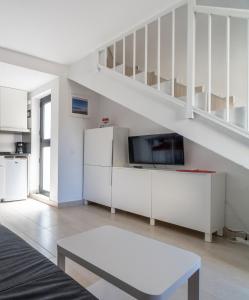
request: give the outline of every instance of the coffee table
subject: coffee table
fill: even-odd
[[[195,254],[167,244],[112,226],[104,226],[57,241],[57,254],[58,266],[65,271],[65,256],[94,273],[131,296],[137,299],[152,300],[166,299],[180,286],[188,281],[188,300],[199,300],[199,272],[201,265],[201,258]]]

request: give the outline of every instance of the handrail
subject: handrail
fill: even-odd
[[[198,13],[208,14],[222,16],[229,17],[242,18],[249,19],[249,10],[246,10],[234,8],[229,8],[217,7],[209,6],[197,5],[194,7],[194,11]]]

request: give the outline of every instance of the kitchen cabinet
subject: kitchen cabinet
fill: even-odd
[[[0,87],[0,130],[5,131],[3,130],[10,131],[18,131],[23,132],[28,131],[27,126],[27,92],[25,91],[9,88],[4,87]]]

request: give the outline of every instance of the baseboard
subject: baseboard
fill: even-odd
[[[51,206],[59,208],[58,207],[58,203],[53,201],[49,199],[50,198],[46,196],[41,194],[30,194],[29,197],[30,198],[41,202],[47,204]]]
[[[41,194],[30,194],[29,197],[33,199],[44,203],[50,205],[54,207],[60,208],[69,207],[80,206],[84,204],[84,200],[67,201],[59,203],[57,202],[55,202],[49,199],[50,198]]]
[[[82,206],[84,204],[84,200],[77,200],[75,201],[69,201],[58,203],[58,208],[71,207],[78,206]]]

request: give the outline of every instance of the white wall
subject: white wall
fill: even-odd
[[[61,80],[60,99],[59,122],[59,167],[58,202],[63,202],[78,201],[83,199],[83,193],[82,189],[83,181],[83,137],[84,129],[97,127],[98,123],[98,107],[99,103],[97,94],[77,84],[66,79]],[[88,99],[89,103],[89,109],[90,113],[89,117],[85,118],[74,116],[71,113],[71,101],[72,95],[79,96]]]
[[[248,216],[249,208],[249,183],[249,171],[224,158],[189,140],[185,139],[184,148],[185,146],[185,167],[190,169],[195,168],[214,170],[218,172],[225,172],[227,175],[226,200],[226,226],[235,230],[245,230],[249,233],[249,220]],[[100,103],[99,118],[104,117],[109,117],[114,125],[130,128],[130,135],[138,135],[160,133],[170,132],[163,127],[158,125],[151,121],[104,97],[100,97]]]

